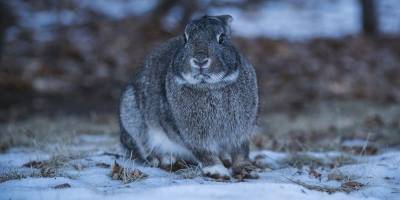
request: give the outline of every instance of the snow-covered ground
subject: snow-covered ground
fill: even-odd
[[[0,199],[157,199],[273,199],[336,199],[399,199],[400,193],[400,151],[387,151],[374,156],[352,156],[338,152],[316,153],[311,152],[304,155],[320,160],[317,162],[326,163],[312,169],[308,166],[304,166],[299,169],[287,165],[290,154],[267,151],[257,151],[252,153],[252,157],[259,155],[265,155],[260,161],[269,165],[272,169],[260,173],[260,178],[256,180],[218,182],[198,176],[188,176],[189,171],[169,172],[155,168],[145,167],[128,160],[121,158],[116,159],[114,153],[121,154],[120,149],[116,138],[108,135],[82,135],[76,139],[74,144],[63,146],[52,145],[38,150],[31,148],[13,148],[0,155],[0,172],[1,176],[16,174],[25,175],[25,178],[8,180],[0,183]],[[56,154],[61,155],[71,157],[55,173],[55,177],[42,177],[32,175],[39,173],[39,169],[22,167],[23,164],[33,161],[46,161]],[[129,169],[138,169],[148,175],[146,178],[125,184],[121,181],[110,178],[111,166],[115,160]],[[364,185],[358,190],[354,190],[349,193],[341,192],[335,192],[331,194],[317,190],[310,190],[300,184],[304,184],[326,188],[337,188],[350,180]],[[336,168],[328,167],[330,162],[346,156],[354,161]],[[60,185],[67,183],[66,188]]]

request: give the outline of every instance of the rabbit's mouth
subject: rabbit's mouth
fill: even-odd
[[[187,73],[181,73],[179,77],[178,75],[176,78],[176,82],[179,84],[192,84],[190,85],[199,84],[215,84],[223,82],[233,82],[237,79],[239,75],[239,72],[240,71],[236,70],[230,73],[223,72],[215,73]]]

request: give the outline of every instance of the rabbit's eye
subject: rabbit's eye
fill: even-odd
[[[218,38],[218,41],[221,45],[223,43],[225,38],[225,34],[221,33]]]

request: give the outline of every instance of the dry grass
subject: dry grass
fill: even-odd
[[[59,176],[67,176],[63,173],[63,169],[70,167],[74,167],[78,171],[77,166],[79,166],[79,163],[73,163],[70,161],[82,158],[86,155],[82,154],[71,154],[67,152],[63,152],[62,154],[55,154],[47,160],[34,160],[26,163],[19,167],[23,168],[17,168],[9,170],[4,170],[0,175],[0,182],[17,179],[21,179],[29,177],[46,177],[51,178]]]
[[[283,163],[289,166],[297,168],[301,168],[304,166],[309,166],[312,168],[314,168],[329,165],[323,159],[319,158],[304,154],[296,153],[297,154],[293,154],[284,160]]]
[[[379,104],[362,101],[321,101],[312,106],[308,106],[296,113],[280,112],[262,113],[259,118],[259,129],[253,140],[253,148],[258,149],[271,149],[277,151],[289,152],[324,151],[341,151],[345,149],[353,152],[358,155],[361,151],[367,154],[373,154],[379,152],[379,148],[384,147],[400,147],[400,117],[400,106],[392,104]],[[347,149],[342,147],[343,141],[355,139],[368,141],[368,146],[357,149]]]
[[[84,157],[87,151],[76,148],[82,142],[79,137],[81,135],[106,135],[117,136],[116,131],[118,130],[116,121],[114,116],[108,115],[106,116],[94,116],[90,118],[70,117],[58,117],[54,118],[42,117],[34,117],[21,121],[5,124],[0,124],[0,152],[4,152],[13,147],[28,147],[50,153],[52,156],[47,160],[33,160],[24,164],[25,171],[15,170],[3,171],[0,175],[0,182],[15,179],[20,179],[28,177],[49,177],[64,176],[62,170],[68,167],[72,167],[78,170],[84,168],[78,163],[71,163],[70,161]],[[112,143],[116,142],[113,136],[111,140],[106,142]],[[31,169],[28,174],[27,168]]]
[[[345,182],[339,187],[329,187],[325,186],[313,185],[302,182],[298,180],[293,180],[289,179],[289,181],[298,185],[300,185],[310,190],[313,190],[322,192],[326,192],[330,194],[337,192],[344,192],[349,193],[353,191],[356,191],[360,189],[365,186],[365,184],[354,181],[349,181]]]
[[[72,158],[74,157],[70,156],[56,155],[58,156],[52,156],[49,160],[39,161],[31,161],[27,163],[24,164],[23,167],[36,168],[34,169],[52,168],[58,168],[65,167]]]
[[[35,147],[35,149],[39,149],[47,147],[50,144],[59,144],[64,145],[73,143],[77,135],[86,134],[98,134],[117,135],[116,133],[118,129],[115,116],[109,115],[104,116],[96,116],[89,119],[77,117],[58,117],[54,118],[42,117],[33,117],[26,120],[5,124],[0,124],[0,152],[3,152],[12,147],[18,146]]]
[[[336,157],[329,158],[327,157],[323,158],[303,153],[293,153],[287,158],[282,161],[281,165],[285,166],[289,166],[301,169],[304,166],[308,166],[312,168],[324,167],[331,168],[336,168],[344,165],[353,164],[357,162],[354,158],[349,155],[343,154],[340,155]]]
[[[59,175],[62,175],[61,170],[66,167],[71,166],[75,168],[76,168],[77,165],[71,165],[70,162],[71,160],[80,158],[82,155],[76,156],[78,155],[72,156],[74,155],[53,155],[49,160],[37,161],[31,161],[27,163],[26,163],[21,167],[26,167],[40,170],[40,176],[43,177],[55,177]]]
[[[382,141],[393,140],[390,142],[400,144],[397,139],[400,128],[400,114],[395,107],[369,107],[370,111],[363,111],[359,106],[354,106],[353,110],[331,113],[332,109],[350,109],[348,105],[330,109],[325,107],[307,111],[292,118],[286,113],[280,115],[272,114],[265,116],[266,128],[260,123],[262,135],[253,139],[258,149],[268,149],[294,153],[279,165],[300,168],[307,166],[313,169],[320,167],[333,169],[345,165],[357,163],[351,155],[345,154],[336,157],[324,158],[307,154],[301,152],[313,150],[342,150],[341,144],[345,139],[360,138],[379,145]],[[0,182],[29,177],[54,177],[59,175],[63,176],[62,169],[72,167],[80,171],[86,167],[69,161],[85,156],[85,152],[77,148],[77,138],[81,135],[113,135],[114,140],[109,142],[117,144],[118,129],[115,116],[109,116],[89,118],[67,117],[50,118],[36,117],[12,123],[0,125],[0,150],[5,151],[11,147],[22,146],[27,146],[33,149],[51,149],[53,156],[48,160],[37,160],[25,164],[24,166],[32,169],[29,173],[13,170],[0,174]],[[143,179],[147,175],[133,167],[126,167],[125,163],[120,166],[117,162],[112,168],[111,177],[126,183]],[[182,178],[189,179],[201,176],[201,170],[197,167],[186,167],[175,172]],[[340,188],[318,188],[314,189],[328,192],[345,191],[350,191],[358,187],[344,186]],[[343,181],[350,179],[334,174],[329,177],[333,180]],[[117,160],[124,155],[107,152],[103,155],[114,156]],[[111,166],[105,163],[98,163],[97,167],[110,168]],[[360,155],[367,150],[367,146],[356,155]],[[94,142],[96,149],[98,144]],[[318,173],[312,176],[318,177]]]
[[[29,177],[40,177],[40,173],[33,171],[29,173],[25,173],[14,169],[15,170],[5,171],[1,172],[0,175],[0,183],[2,183],[6,181],[12,180],[16,180],[23,179]]]

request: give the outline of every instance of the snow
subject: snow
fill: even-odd
[[[319,37],[337,38],[360,33],[361,28],[359,0],[332,0],[328,1],[314,0],[283,0],[279,1],[266,1],[255,8],[244,10],[233,7],[210,8],[207,13],[212,15],[229,14],[234,17],[232,28],[235,35],[245,37],[266,37],[278,39],[301,40],[306,40]],[[47,11],[33,11],[22,1],[17,0],[10,2],[21,22],[21,27],[28,27],[34,30],[35,40],[44,41],[53,39],[52,27],[56,24],[70,25],[82,22],[86,18],[79,12],[74,12],[66,10],[57,11],[53,10]],[[151,12],[157,4],[158,0],[117,0],[113,1],[103,0],[75,0],[78,8],[92,10],[116,20],[131,16],[139,16]],[[383,33],[392,34],[400,34],[400,3],[396,0],[380,0],[375,3],[377,3],[377,8],[379,27]],[[165,29],[171,30],[179,23],[184,11],[179,7],[174,7],[162,22]],[[8,39],[13,37],[15,30],[10,29],[7,35]]]
[[[380,26],[379,28],[384,32],[387,33],[398,34],[400,31],[400,8],[397,6],[399,2],[398,0],[379,0],[377,4],[377,8],[379,15],[378,21]]]
[[[305,40],[319,37],[338,38],[359,33],[361,29],[360,8],[358,0],[339,0],[329,1],[311,0],[300,2],[287,0],[285,1],[267,1],[255,10],[243,11],[237,8],[224,8],[212,9],[209,13],[214,14],[226,13],[233,16],[235,20],[232,27],[235,34],[246,37],[267,37],[280,39],[299,40]],[[382,32],[392,34],[398,34],[400,31],[400,6],[398,1],[394,0],[376,0],[378,17],[379,27]]]
[[[333,170],[321,167],[316,169],[322,175],[319,179],[309,175],[310,168],[306,166],[300,169],[290,167],[282,162],[289,157],[288,153],[268,151],[255,151],[251,153],[252,159],[258,155],[265,155],[263,161],[274,169],[262,172],[259,179],[240,182],[234,180],[230,182],[216,182],[211,179],[198,176],[188,178],[182,173],[172,173],[157,168],[145,167],[133,161],[120,158],[116,161],[129,169],[138,169],[147,174],[147,178],[126,184],[118,180],[112,180],[110,176],[111,169],[102,167],[98,163],[113,164],[115,157],[103,152],[121,153],[115,138],[107,135],[83,135],[78,138],[76,143],[66,147],[78,152],[85,151],[86,153],[69,161],[68,165],[61,169],[57,176],[53,178],[39,177],[31,177],[20,179],[10,180],[0,183],[0,199],[148,199],[245,199],[304,199],[308,200],[317,199],[396,199],[400,191],[400,151],[392,150],[373,156],[351,156],[357,161],[353,164],[345,165],[334,170],[355,181],[365,184],[366,186],[350,193],[338,192],[332,194],[306,189],[292,181],[300,181],[308,184],[329,187],[339,187],[343,182],[328,179],[327,175]],[[21,167],[24,163],[49,159],[51,155],[51,147],[42,151],[26,148],[14,148],[0,155],[0,173],[6,173],[12,170],[23,171],[27,174],[35,169]],[[304,154],[328,161],[339,156],[344,156],[342,152],[309,152]],[[55,189],[54,187],[68,182],[71,188]],[[72,166],[79,165],[83,167],[78,170]],[[97,144],[97,148],[84,147]]]
[[[131,1],[123,0],[116,0],[112,1],[106,0],[76,0],[75,2],[82,8],[89,8],[96,11],[100,12],[111,17],[119,19],[131,15],[139,15],[144,14],[149,11],[156,6],[157,0],[129,0]]]
[[[244,10],[237,8],[230,7],[212,8],[207,11],[210,15],[230,14],[235,18],[232,28],[236,35],[247,37],[267,37],[281,39],[300,40],[304,40],[320,37],[327,37],[336,38],[359,33],[361,29],[360,12],[359,0],[334,0],[328,1],[312,0],[302,1],[284,0],[282,1],[267,1],[254,9]],[[147,1],[142,0],[124,1],[86,0],[84,1],[77,1],[81,7],[90,8],[113,18],[119,19],[131,15],[140,15],[150,11],[155,7],[157,0]],[[400,31],[400,3],[396,0],[378,0],[377,5],[378,21],[382,32],[392,34],[398,34]],[[169,30],[176,26],[182,16],[182,9],[179,7],[174,7],[163,22],[166,29]],[[226,0],[229,1],[238,1],[236,0]]]
[[[313,0],[301,5],[297,6],[284,1],[268,1],[261,6],[258,10],[254,11],[243,12],[238,9],[229,8],[212,10],[212,14],[223,13],[229,13],[234,17],[233,30],[237,35],[241,35],[247,37],[259,37],[284,38],[288,38],[293,40],[308,39],[316,37],[338,37],[358,33],[360,29],[360,25],[358,5],[356,0],[321,1]]]
[[[223,183],[213,183],[195,184],[191,183],[173,184],[169,185],[168,183],[159,186],[146,188],[135,185],[128,187],[119,187],[114,185],[113,189],[100,190],[92,189],[89,187],[79,187],[79,182],[61,178],[53,179],[43,179],[41,180],[28,178],[23,181],[9,181],[1,190],[4,199],[85,199],[89,198],[94,199],[161,199],[235,199],[260,199],[261,196],[264,199],[274,199],[278,197],[282,199],[305,199],[310,200],[323,198],[324,199],[376,199],[350,196],[343,193],[336,193],[331,195],[315,191],[308,190],[296,185],[285,183],[244,182],[231,184]],[[50,187],[66,182],[71,184],[71,188],[57,190]]]

